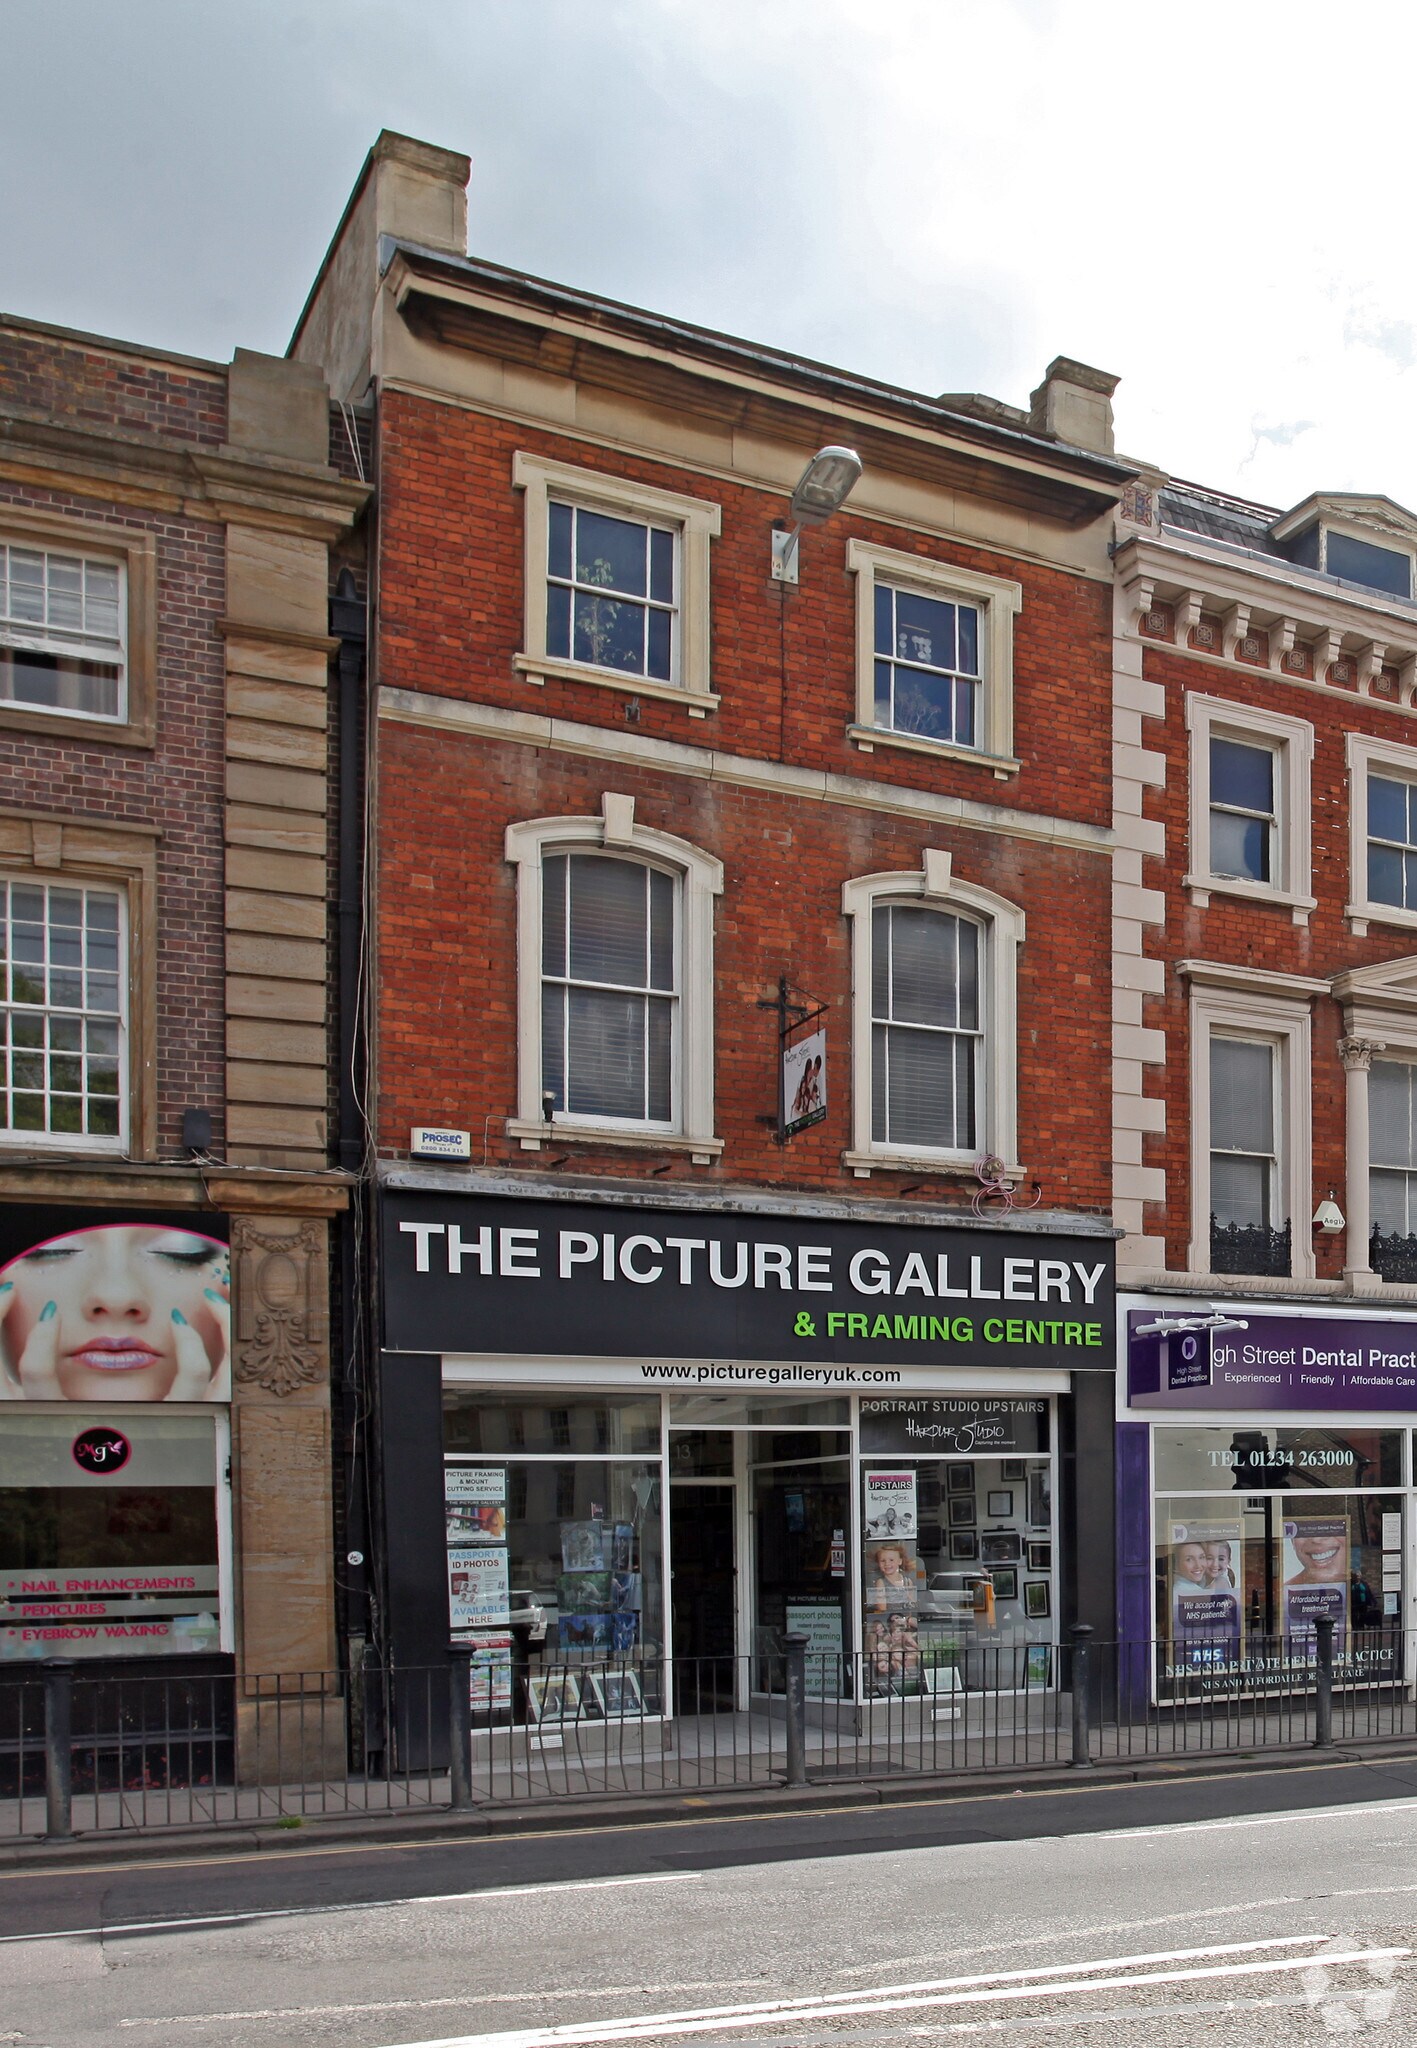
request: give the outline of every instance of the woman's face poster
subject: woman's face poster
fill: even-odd
[[[195,1230],[150,1221],[87,1225],[44,1238],[0,1262],[0,1399],[83,1402],[224,1402],[230,1400],[230,1260],[228,1244]]]

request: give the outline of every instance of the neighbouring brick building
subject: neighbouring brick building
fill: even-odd
[[[1025,410],[966,394],[930,399],[468,258],[463,157],[386,133],[362,172],[289,350],[371,418],[378,507],[370,560],[370,1105],[378,1194],[371,1279],[385,1345],[373,1443],[383,1511],[368,1535],[376,1648],[402,1666],[438,1662],[452,1634],[476,1650],[475,1700],[492,1721],[554,1719],[577,1703],[585,1725],[667,1707],[665,1655],[726,1703],[769,1688],[784,1629],[800,1628],[856,1700],[959,1683],[960,1616],[977,1612],[1020,1683],[1050,1684],[1058,1627],[1081,1616],[1109,1633],[1113,1605],[1110,1040],[1114,866],[1129,887],[1141,840],[1113,818],[1113,513],[1133,470],[1112,454],[1109,376],[1059,358]],[[792,539],[799,478],[816,521]]]
[[[1117,821],[1131,824],[1138,866],[1118,892],[1113,965],[1117,1010],[1114,1118],[1119,1249],[1119,1633],[1135,1642],[1162,1639],[1161,1684],[1224,1691],[1314,1650],[1316,1616],[1332,1618],[1341,1674],[1348,1682],[1402,1677],[1415,1607],[1412,1428],[1417,1402],[1417,792],[1417,518],[1382,496],[1322,492],[1283,512],[1144,471],[1123,497],[1117,549]]]
[[[234,1726],[243,1771],[263,1770],[243,1718],[261,1679],[283,1678],[313,1738],[334,1665],[328,1234],[348,1205],[348,1177],[332,1166],[330,556],[351,534],[368,493],[343,451],[353,446],[317,369],[241,351],[225,366],[5,317],[0,323],[0,1300],[0,1679],[45,1658],[73,1657],[85,1673],[238,1674]],[[306,1764],[287,1730],[286,1763]]]

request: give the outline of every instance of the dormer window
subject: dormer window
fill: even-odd
[[[1413,516],[1389,501],[1343,495],[1313,497],[1277,522],[1270,532],[1288,561],[1371,591],[1412,600],[1414,544],[1407,543]]]
[[[1412,595],[1412,565],[1409,555],[1331,530],[1324,534],[1327,574],[1405,598]]]

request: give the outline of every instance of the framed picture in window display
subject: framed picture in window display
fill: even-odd
[[[1012,1482],[1024,1481],[1025,1476],[1025,1460],[1014,1458],[1001,1460],[1000,1475],[1002,1480]]]
[[[1038,1465],[1030,1470],[1028,1478],[1028,1520],[1030,1527],[1046,1529],[1051,1527],[1051,1472],[1047,1465]]]
[[[996,1566],[989,1573],[996,1599],[1000,1601],[1013,1601],[1018,1599],[1019,1581],[1017,1568]]]
[[[644,1716],[646,1710],[644,1693],[636,1671],[628,1669],[598,1671],[589,1674],[588,1684],[603,1717],[608,1721]]]
[[[978,1534],[972,1530],[965,1531],[951,1531],[949,1538],[949,1554],[951,1559],[957,1561],[972,1561],[978,1559]]]
[[[614,1545],[613,1527],[602,1520],[563,1522],[561,1528],[562,1569],[566,1574],[597,1573],[609,1569]]]
[[[570,1672],[532,1676],[527,1681],[528,1701],[532,1720],[538,1727],[576,1720],[581,1712],[582,1695],[579,1677]]]
[[[952,1497],[948,1501],[948,1521],[951,1529],[972,1528],[976,1525],[976,1511],[974,1497],[972,1491],[969,1495]]]
[[[980,1538],[980,1558],[985,1565],[1021,1562],[1023,1553],[1021,1536],[1015,1530],[1000,1531],[985,1531]]]
[[[1051,1647],[1046,1644],[1028,1644],[1025,1649],[1025,1683],[1029,1688],[1038,1687],[1045,1688],[1050,1685],[1052,1673],[1052,1658]]]
[[[1051,1600],[1050,1587],[1048,1581],[1030,1581],[1024,1585],[1024,1614],[1031,1619],[1039,1619],[1048,1618],[1051,1613]]]
[[[947,1490],[950,1495],[973,1495],[975,1488],[973,1467],[966,1464],[952,1464],[947,1467]]]
[[[987,1513],[990,1518],[1003,1520],[1011,1519],[1014,1513],[1014,1495],[1011,1489],[990,1490],[987,1494]]]
[[[1043,1572],[1051,1571],[1052,1561],[1052,1551],[1051,1540],[1043,1540],[1029,1539],[1026,1545],[1026,1560],[1028,1568],[1032,1571]]]

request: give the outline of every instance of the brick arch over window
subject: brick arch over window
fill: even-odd
[[[681,838],[635,823],[632,797],[606,792],[600,817],[545,818],[511,824],[505,835],[505,858],[518,870],[517,959],[518,1103],[506,1129],[530,1151],[551,1139],[543,1108],[543,955],[546,861],[559,855],[606,855],[669,876],[674,883],[673,1098],[669,1117],[579,1117],[559,1107],[553,1111],[555,1140],[689,1152],[697,1163],[708,1163],[724,1149],[714,1131],[713,1010],[713,901],[723,888],[722,862]]]
[[[954,875],[949,854],[929,848],[919,870],[869,875],[844,884],[843,911],[852,921],[852,1144],[843,1161],[859,1178],[878,1170],[904,1169],[931,1172],[969,1172],[980,1155],[996,1155],[1010,1174],[1022,1176],[1017,1159],[1017,953],[1025,931],[1024,911],[1006,899]],[[933,1145],[893,1141],[880,1135],[872,1122],[878,1031],[872,1002],[877,910],[896,905],[938,912],[972,928],[978,934],[978,1052],[975,1070],[976,1114],[973,1142],[966,1145]]]

